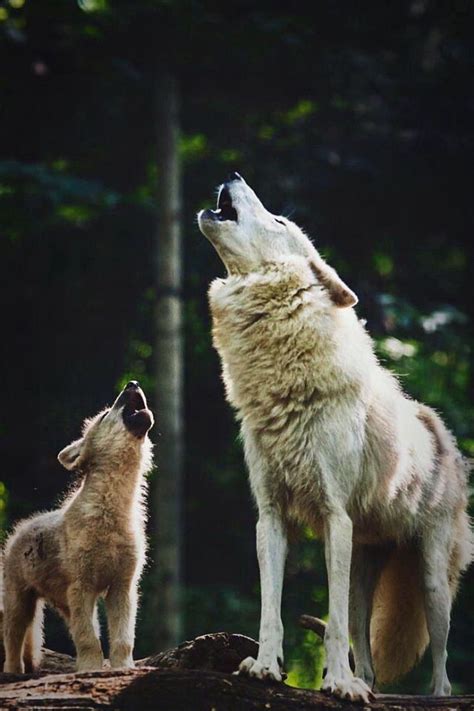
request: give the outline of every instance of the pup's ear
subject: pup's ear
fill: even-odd
[[[58,457],[59,462],[68,470],[72,470],[76,468],[81,455],[83,451],[83,439],[81,439],[74,441],[59,452]]]
[[[319,283],[327,290],[332,301],[337,307],[344,308],[351,307],[357,304],[358,298],[354,292],[342,281],[334,269],[328,265],[321,259],[319,260],[310,260],[310,266]]]

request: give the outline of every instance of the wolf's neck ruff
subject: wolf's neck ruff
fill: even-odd
[[[232,276],[225,280],[217,280],[210,286],[209,297],[213,321],[214,342],[225,364],[224,378],[230,403],[238,410],[240,418],[256,429],[277,435],[299,414],[307,417],[310,410],[313,414],[327,404],[333,394],[339,397],[345,392],[350,396],[360,392],[360,369],[364,362],[344,364],[343,343],[334,326],[334,320],[351,328],[358,325],[361,346],[367,344],[367,337],[352,311],[336,309],[325,290],[316,283],[310,267],[303,257],[291,257],[269,265],[260,273],[251,273],[243,277]],[[371,349],[364,352],[364,360],[370,362],[374,357]]]

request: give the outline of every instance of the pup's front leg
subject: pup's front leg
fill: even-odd
[[[344,510],[340,509],[330,513],[325,520],[325,552],[329,586],[329,619],[325,636],[326,665],[327,671],[323,682],[322,689],[342,698],[363,701],[367,703],[374,697],[368,685],[361,679],[354,676],[350,668],[348,657],[349,649],[348,616],[351,559],[352,547],[352,522]]]
[[[284,570],[287,547],[287,541],[285,529],[280,516],[273,507],[266,507],[259,510],[259,519],[257,525],[257,552],[260,572],[261,590],[261,617],[259,639],[259,652],[256,660],[251,657],[244,659],[240,664],[238,673],[244,674],[262,679],[282,680],[283,650],[283,627],[281,619],[281,600]]]
[[[134,664],[132,654],[133,652],[137,606],[137,590],[135,581],[117,581],[109,590],[105,601],[109,633],[110,649],[110,663],[112,668],[132,668]]]
[[[96,605],[97,595],[95,591],[82,588],[81,584],[77,583],[68,589],[68,602],[70,613],[69,626],[76,650],[77,658],[76,665],[79,672],[83,671],[100,670],[103,665],[103,654],[95,623],[96,619]]]

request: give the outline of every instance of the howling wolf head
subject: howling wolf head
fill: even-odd
[[[66,469],[86,472],[96,468],[101,470],[118,468],[136,463],[142,463],[146,469],[151,457],[151,445],[146,434],[154,423],[152,412],[148,409],[145,395],[136,381],[130,381],[117,398],[112,406],[98,413],[95,417],[85,420],[81,438],[71,443],[59,453],[58,460]]]
[[[353,291],[342,281],[334,270],[326,264],[310,241],[299,227],[285,217],[274,215],[267,210],[252,189],[238,173],[232,173],[227,181],[220,186],[217,201],[217,209],[201,210],[198,215],[198,223],[201,231],[212,243],[230,274],[247,274],[260,271],[267,265],[283,261],[290,257],[299,257],[305,259],[313,272],[317,283],[327,291],[334,305],[341,307],[349,307],[357,304],[357,298]]]

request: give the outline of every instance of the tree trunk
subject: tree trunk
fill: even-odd
[[[155,278],[156,296],[154,361],[156,384],[155,404],[157,441],[156,456],[157,470],[153,490],[154,544],[153,557],[155,593],[151,604],[152,609],[154,649],[160,650],[175,646],[182,637],[181,626],[182,621],[180,595],[181,569],[181,519],[183,444],[183,371],[182,289],[181,204],[181,170],[179,152],[179,87],[176,78],[163,72],[157,75],[155,90],[156,155],[158,171],[157,202],[157,227],[155,245]]]

